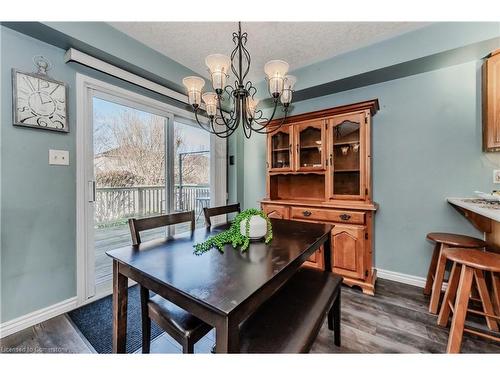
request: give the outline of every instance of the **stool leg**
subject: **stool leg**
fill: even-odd
[[[445,246],[444,244],[441,244],[439,254],[438,262],[432,288],[431,297],[429,308],[429,313],[436,314],[438,310],[441,293],[442,286],[444,278],[446,263],[446,258],[443,253]]]
[[[500,277],[499,275],[492,272],[491,273],[492,297],[493,303],[496,313],[496,315],[500,316]]]
[[[423,295],[430,295],[432,290],[433,281],[438,261],[440,252],[441,245],[438,243],[436,243],[433,252],[430,265],[429,266],[426,282],[423,293],[425,294]]]
[[[447,289],[445,293],[441,308],[439,314],[437,322],[439,326],[446,327],[448,323],[449,317],[451,310],[449,303],[453,303],[455,298],[460,277],[461,266],[454,262],[451,270],[450,277]]]
[[[492,315],[496,314],[495,313],[493,307],[486,284],[483,271],[478,269],[474,269],[474,274],[477,285],[477,287],[482,304],[484,313]],[[485,316],[486,321],[487,325],[490,330],[498,332],[498,325],[495,319],[487,316]]]
[[[457,292],[457,296],[454,307],[454,312],[452,320],[447,349],[447,353],[459,353],[461,346],[466,315],[467,311],[473,276],[473,269],[462,264],[462,268]]]

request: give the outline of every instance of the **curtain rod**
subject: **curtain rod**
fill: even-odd
[[[120,68],[73,48],[69,48],[65,53],[64,58],[65,63],[71,62],[75,62],[86,66],[123,80],[133,84],[139,86],[184,103],[188,104],[188,96],[161,85],[135,74]],[[200,108],[205,109],[203,104]]]

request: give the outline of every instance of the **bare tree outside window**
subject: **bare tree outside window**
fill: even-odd
[[[169,123],[166,117],[115,102],[93,97],[93,130],[94,172],[96,183],[96,192],[94,208],[95,281],[97,286],[112,279],[112,262],[105,252],[111,249],[125,246],[131,243],[130,233],[127,222],[129,217],[157,216],[172,210],[196,210],[198,226],[204,226],[202,207],[209,200],[210,188],[210,138],[202,129],[182,123],[182,119],[176,117],[175,123]],[[158,228],[141,234],[145,241],[166,236],[164,228]],[[166,137],[171,128],[174,134],[173,148],[167,150]],[[188,224],[175,227],[176,233],[191,229]],[[167,170],[169,156],[173,159],[173,169]],[[170,190],[173,194],[174,202],[168,200]],[[174,186],[166,185],[173,179]],[[181,158],[183,167],[178,166]]]
[[[166,162],[165,126],[168,119],[164,117],[130,108],[116,105],[117,109],[94,112],[94,121],[96,125],[94,131],[94,168],[97,186],[96,213],[96,224],[105,226],[111,223],[122,224],[124,219],[133,216],[148,216],[165,212],[166,208],[165,176]],[[207,197],[208,193],[210,161],[209,142],[205,134],[198,134],[199,130],[190,126],[175,122],[174,131],[174,170],[169,172],[174,174],[174,193],[175,197],[174,208],[183,210],[192,209],[199,209],[200,202],[199,197]],[[180,166],[182,164],[182,177]]]

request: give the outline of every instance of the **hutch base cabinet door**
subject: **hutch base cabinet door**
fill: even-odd
[[[330,249],[320,248],[304,265],[324,270],[323,251],[331,251],[332,271],[343,276],[345,285],[360,287],[365,294],[374,295],[375,289],[376,273],[373,269],[373,229],[374,215],[378,207],[372,200],[371,163],[371,119],[379,107],[377,99],[368,101],[290,117],[284,126],[268,135],[267,196],[261,203],[262,210],[271,218],[275,218],[333,224]]]

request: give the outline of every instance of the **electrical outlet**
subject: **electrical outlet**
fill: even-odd
[[[500,184],[500,170],[494,170],[493,173],[493,183]]]
[[[54,150],[50,149],[49,152],[49,165],[69,165],[69,152],[64,150]]]

